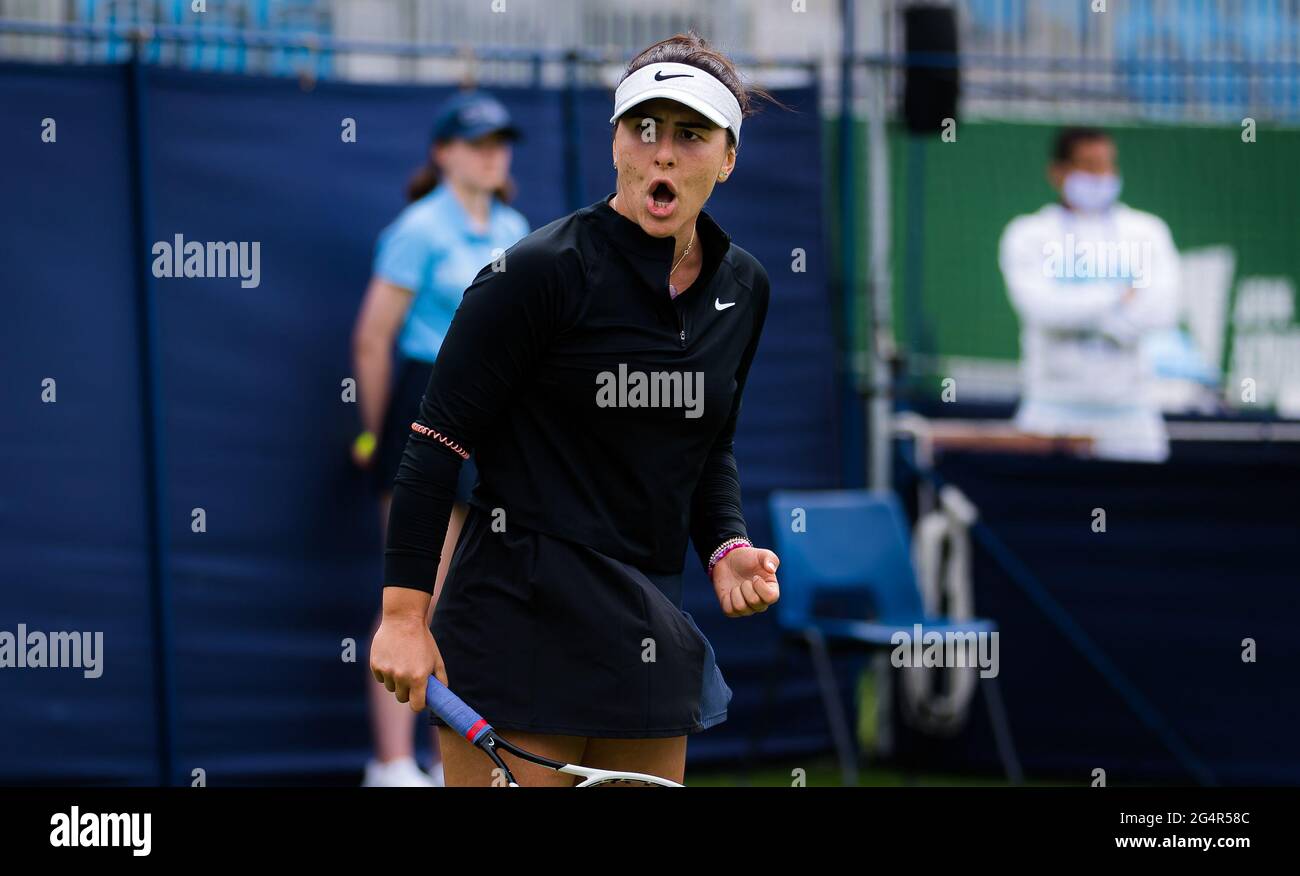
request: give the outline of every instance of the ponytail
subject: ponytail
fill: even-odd
[[[409,202],[415,202],[435,189],[441,179],[439,169],[430,157],[426,163],[412,174],[406,185],[406,195]]]
[[[509,205],[514,198],[517,192],[513,177],[507,176],[502,186],[495,190],[493,194],[500,203]]]

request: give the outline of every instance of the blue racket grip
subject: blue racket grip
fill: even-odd
[[[434,713],[458,733],[465,737],[471,744],[475,744],[492,729],[488,722],[438,680],[435,675],[429,675],[426,693],[426,704]]]

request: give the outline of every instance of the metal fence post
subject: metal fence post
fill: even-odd
[[[563,170],[567,211],[572,212],[583,206],[584,195],[581,174],[580,147],[580,126],[577,89],[578,53],[570,49],[564,56],[564,83],[561,99],[562,104]]]
[[[870,451],[871,439],[865,431],[862,401],[858,386],[855,358],[857,286],[856,277],[857,234],[856,223],[857,201],[856,167],[854,159],[854,52],[856,42],[854,0],[841,0],[840,111],[838,130],[838,179],[839,235],[841,260],[840,275],[841,349],[839,358],[842,434],[841,463],[842,486],[858,486],[867,480],[863,449]],[[873,427],[868,416],[866,426]]]
[[[175,723],[172,661],[167,511],[161,391],[161,370],[157,300],[148,257],[152,225],[147,143],[147,81],[143,56],[147,34],[138,30],[132,35],[130,60],[126,68],[130,138],[128,152],[132,185],[133,262],[136,267],[137,328],[140,344],[142,432],[146,482],[147,541],[149,548],[150,607],[154,672],[153,685],[155,702],[158,785],[169,786],[175,783],[174,766]]]

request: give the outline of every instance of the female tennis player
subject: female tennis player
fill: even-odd
[[[751,111],[751,95],[771,96],[743,86],[732,62],[693,32],[652,45],[632,60],[615,94],[612,152],[617,191],[530,234],[507,252],[501,270],[483,269],[467,291],[440,351],[396,478],[386,551],[382,623],[372,642],[371,671],[401,702],[422,711],[430,672],[523,749],[563,762],[683,780],[687,736],[725,720],[730,695],[708,642],[681,606],[683,561],[689,537],[727,617],[760,613],[778,599],[777,556],[748,541],[732,444],[742,396],[770,299],[768,274],[701,208],[735,167],[742,118]],[[473,451],[480,475],[430,630],[425,614],[437,574],[459,468]],[[439,732],[448,786],[493,785],[493,764],[441,723]],[[524,786],[573,784],[573,778],[505,755]]]
[[[354,360],[363,430],[352,450],[355,462],[372,473],[380,504],[381,530],[386,529],[392,487],[412,420],[418,415],[421,398],[440,347],[462,295],[480,269],[529,232],[526,219],[504,203],[509,199],[511,146],[519,133],[501,102],[482,92],[463,92],[447,100],[436,114],[427,163],[412,177],[406,192],[411,202],[379,236],[373,272],[353,334]],[[413,757],[413,716],[379,685],[368,684],[376,752],[365,771],[365,786],[428,786],[442,783],[435,738],[432,777],[419,770]],[[449,554],[457,540],[476,473],[472,461],[462,468],[444,548]]]

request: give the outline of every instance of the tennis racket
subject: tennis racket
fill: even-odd
[[[497,735],[488,722],[432,675],[427,680],[426,705],[450,727],[482,751],[498,766],[510,787],[520,787],[498,751],[502,749],[521,759],[582,779],[576,787],[590,787],[604,784],[619,783],[647,786],[684,787],[678,783],[655,776],[632,772],[609,771],[560,762],[525,751]]]

